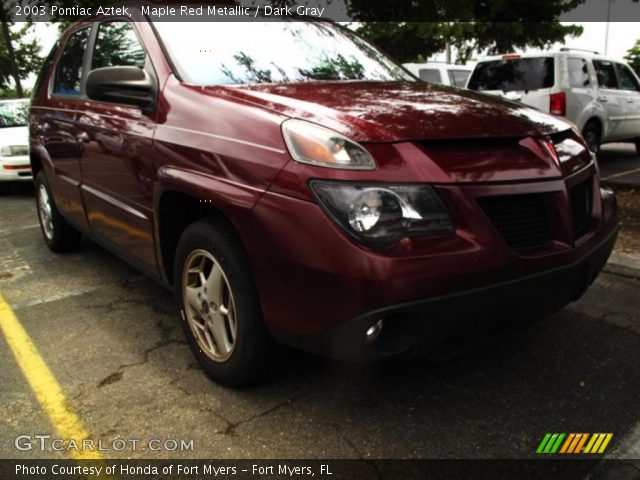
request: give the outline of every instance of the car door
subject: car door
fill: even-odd
[[[82,195],[86,208],[88,222],[94,234],[142,269],[155,273],[157,269],[153,232],[153,198],[152,159],[151,153],[154,127],[152,114],[134,106],[104,102],[88,99],[76,117],[76,126],[82,133],[85,142],[81,162],[83,174]],[[122,19],[114,19],[95,24],[91,44],[90,69],[119,66],[135,66],[148,71],[152,77],[156,78],[148,56],[132,22]]]
[[[75,120],[77,109],[85,97],[83,88],[86,71],[85,59],[91,31],[91,26],[85,26],[72,32],[68,35],[56,62],[53,72],[48,80],[49,84],[45,94],[32,103],[30,132],[32,148],[42,149],[44,157],[49,159],[53,169],[46,172],[57,207],[66,218],[77,227],[81,229],[87,229],[85,213],[80,190],[81,178],[80,159],[83,147],[82,134],[76,129]],[[54,61],[54,55],[50,55],[45,62]],[[38,83],[45,80],[42,73]]]
[[[587,121],[594,117],[600,118],[602,115],[602,110],[597,99],[599,94],[596,82],[594,80],[594,74],[586,58],[579,56],[566,57],[566,71],[568,75],[568,85],[564,86],[563,90],[566,96],[566,117],[577,125],[582,130]]]
[[[625,135],[625,124],[624,126],[626,103],[626,96],[623,91],[619,89],[616,70],[614,62],[608,60],[594,59],[593,63],[596,73],[599,88],[597,100],[605,112],[606,120],[605,130],[602,136],[602,142],[624,139]]]
[[[627,65],[619,63],[616,66],[618,72],[619,86],[621,91],[625,97],[625,118],[623,128],[624,135],[630,139],[636,139],[640,138],[640,83],[637,77]]]

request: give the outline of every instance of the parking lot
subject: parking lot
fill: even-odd
[[[62,388],[68,410],[76,414],[92,438],[141,439],[143,448],[149,439],[193,440],[193,449],[168,451],[142,449],[107,452],[108,457],[245,458],[531,458],[544,432],[614,432],[611,451],[618,456],[638,456],[639,421],[638,396],[640,389],[640,281],[633,274],[605,271],[582,299],[525,332],[512,333],[466,355],[438,363],[419,361],[366,365],[332,362],[294,352],[286,352],[270,382],[251,389],[236,391],[217,386],[204,375],[185,343],[171,294],[90,241],[77,253],[55,256],[45,247],[37,222],[32,191],[26,190],[0,197],[0,292]],[[63,458],[65,453],[37,450],[17,451],[13,440],[20,434],[56,433],[0,334],[0,458]],[[640,167],[637,156],[626,147],[604,151],[603,176],[617,175]]]

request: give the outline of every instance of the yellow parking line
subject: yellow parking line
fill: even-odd
[[[69,403],[57,381],[38,351],[28,334],[18,320],[13,312],[0,293],[0,328],[16,360],[40,405],[47,415],[52,425],[60,437],[69,440],[74,439],[78,445],[82,445],[82,440],[89,437],[79,418],[72,410]],[[100,452],[88,450],[86,451],[70,449],[69,453],[76,459],[102,459]]]

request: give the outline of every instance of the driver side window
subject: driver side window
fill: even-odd
[[[85,51],[89,38],[90,28],[85,28],[72,34],[71,35],[65,45],[57,65],[54,79],[52,93],[55,94],[71,96],[79,96],[81,93],[81,88],[83,73],[83,63]]]
[[[132,23],[125,21],[112,21],[99,24],[93,55],[91,68],[94,69],[106,67],[123,66],[136,66],[140,68],[144,68],[146,57],[146,53],[139,40]]]
[[[636,78],[631,71],[626,65],[622,64],[617,64],[620,81],[620,89],[626,90],[639,91],[640,87]]]

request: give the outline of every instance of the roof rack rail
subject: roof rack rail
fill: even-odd
[[[592,50],[576,48],[568,47],[564,47],[560,48],[560,51],[579,51],[596,54],[600,55],[600,52]]]

